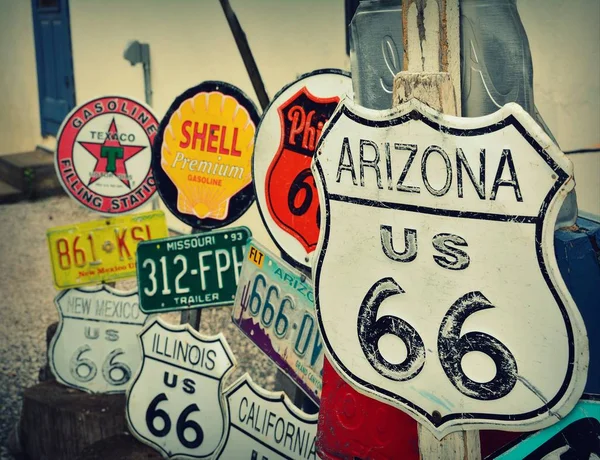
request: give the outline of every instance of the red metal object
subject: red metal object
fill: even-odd
[[[323,383],[318,424],[317,451],[320,458],[324,460],[393,460],[397,459],[408,460],[419,460],[417,422],[405,413],[381,402],[358,393],[340,377],[324,357]],[[486,457],[523,434],[515,432],[492,431],[480,431],[482,458]]]
[[[357,458],[365,460],[390,460],[394,459],[419,460],[417,429],[417,423],[408,415],[399,410],[357,392],[342,380],[325,357],[323,372],[323,384],[318,424],[317,449],[319,457],[324,460],[353,460]]]

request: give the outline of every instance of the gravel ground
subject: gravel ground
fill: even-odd
[[[49,324],[59,319],[53,301],[57,293],[53,284],[45,233],[47,228],[98,219],[98,214],[88,211],[67,197],[56,197],[37,201],[0,206],[0,418],[0,460],[12,459],[6,448],[6,443],[9,433],[18,421],[24,389],[37,383],[39,369],[46,361],[45,333]],[[250,341],[243,336],[232,322],[229,307],[202,310],[201,333],[212,334],[222,331],[238,360],[238,367],[224,385],[248,371],[254,380],[267,389],[275,389],[275,367]],[[162,315],[168,322],[179,323],[179,313]],[[134,280],[117,283],[118,288],[131,288],[135,286]]]

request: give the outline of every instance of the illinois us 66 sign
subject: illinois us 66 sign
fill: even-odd
[[[144,328],[140,335],[143,356],[142,365],[127,393],[126,415],[132,434],[141,441],[160,451],[165,458],[178,457],[200,459],[213,458],[226,432],[225,408],[222,397],[222,379],[237,363],[223,335],[219,334],[212,337],[203,337],[189,326],[172,326],[156,320]]]
[[[438,438],[458,429],[492,427],[513,430],[532,430],[552,424],[571,410],[583,391],[588,367],[588,343],[583,321],[560,276],[553,251],[553,228],[561,203],[573,187],[572,164],[521,108],[511,103],[490,116],[466,119],[445,116],[414,100],[392,111],[374,112],[343,101],[333,115],[318,147],[313,169],[324,213],[314,273],[317,317],[330,360],[342,376],[358,390],[408,411],[420,422],[429,426]]]

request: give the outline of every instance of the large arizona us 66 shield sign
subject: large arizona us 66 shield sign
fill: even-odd
[[[458,429],[497,427],[510,430],[531,430],[550,425],[570,411],[583,391],[588,365],[587,338],[583,321],[559,274],[552,246],[554,221],[566,193],[573,188],[572,164],[518,105],[508,105],[487,117],[466,119],[445,116],[414,100],[392,111],[374,112],[344,101],[339,106],[324,133],[313,166],[324,214],[315,268],[316,310],[328,355],[338,372],[360,391],[410,412],[418,421],[428,426],[438,438]]]

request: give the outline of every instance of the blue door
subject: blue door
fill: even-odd
[[[75,105],[75,98],[68,4],[68,0],[32,0],[33,21],[36,56],[42,135],[56,135],[62,121],[69,112]]]

